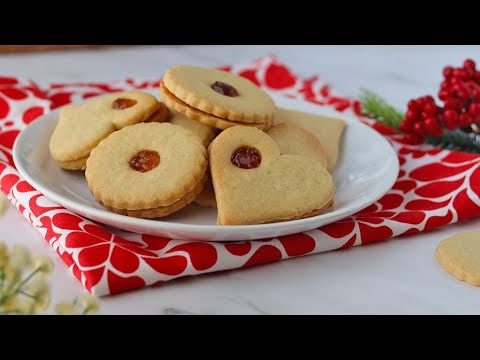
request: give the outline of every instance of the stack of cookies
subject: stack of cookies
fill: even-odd
[[[53,158],[60,167],[69,170],[84,170],[88,185],[95,199],[110,211],[129,216],[144,218],[164,217],[194,202],[199,206],[218,208],[217,225],[257,224],[304,218],[319,214],[332,205],[335,188],[330,173],[335,168],[342,134],[346,125],[343,121],[276,107],[273,101],[264,91],[248,80],[219,70],[189,66],[176,66],[166,72],[159,88],[164,104],[150,94],[134,91],[115,93],[88,101],[80,105],[69,105],[61,109],[57,126],[51,138],[50,149]]]

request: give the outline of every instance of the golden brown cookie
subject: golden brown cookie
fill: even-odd
[[[217,129],[206,125],[198,121],[193,120],[189,118],[183,114],[175,110],[172,110],[169,122],[175,125],[179,125],[191,131],[196,135],[200,137],[206,149],[212,140],[213,140],[217,133]]]
[[[193,200],[203,187],[207,165],[206,151],[200,139],[190,131],[180,126],[167,123],[153,123],[142,123],[127,127],[115,132],[101,142],[92,152],[87,161],[87,168],[85,173],[88,185],[96,200],[107,208],[113,211],[131,216],[142,217],[156,217],[165,216],[185,206]]]
[[[160,106],[156,98],[149,94],[138,91],[127,91],[107,95],[87,101],[79,105],[69,105],[62,108],[59,113],[59,120],[50,140],[49,146],[52,157],[61,166],[72,170],[84,168],[85,164],[84,158],[88,157],[93,148],[97,146],[100,141],[115,131],[127,126],[146,120],[156,113]]]
[[[284,155],[297,155],[309,157],[320,162],[324,168],[327,168],[327,160],[325,152],[322,145],[314,135],[308,131],[297,126],[287,123],[283,123],[271,127],[266,133],[276,142],[280,149],[280,153]]]
[[[206,181],[202,190],[195,199],[193,202],[202,207],[209,208],[216,208],[217,206],[216,201],[215,194],[212,181],[210,176],[209,175]]]
[[[459,280],[464,281],[475,286],[480,286],[480,231],[465,231],[441,241],[436,250],[436,257],[441,266],[449,273]]]
[[[160,93],[163,100],[169,108],[184,114],[189,118],[215,128],[223,130],[238,125],[247,125],[256,127],[262,130],[267,130],[272,125],[272,119],[264,123],[252,123],[246,124],[239,122],[232,121],[221,118],[189,106],[169,92],[162,83],[160,86]]]
[[[218,214],[217,224],[224,225],[256,224],[289,220],[302,218],[319,214],[329,206],[333,198],[335,188],[330,174],[319,162],[303,156],[291,155],[281,155],[279,147],[272,138],[263,132],[255,128],[243,126],[237,126],[225,130],[214,139],[209,148],[209,155],[211,174],[216,197]]]
[[[274,125],[284,123],[292,124],[307,130],[317,137],[317,138],[322,145],[326,153],[329,172],[333,171],[336,165],[342,137],[346,124],[343,120],[292,110],[277,107],[274,118]]]
[[[143,122],[164,122],[168,120],[170,116],[170,112],[166,105],[164,104],[165,103],[159,102],[159,109],[146,120]]]
[[[192,66],[176,66],[167,70],[162,81],[163,87],[175,97],[190,107],[226,120],[245,123],[265,123],[271,121],[275,110],[274,102],[263,90],[247,79],[221,70]]]
[[[208,176],[204,174],[204,176],[197,184],[194,189],[187,193],[181,198],[175,202],[170,205],[166,206],[148,209],[141,210],[137,210],[119,209],[108,206],[100,202],[104,207],[111,211],[116,213],[133,217],[142,218],[150,218],[163,217],[168,215],[181,209],[193,201],[200,194]]]

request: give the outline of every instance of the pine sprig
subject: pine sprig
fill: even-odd
[[[456,129],[452,131],[445,130],[443,135],[439,137],[428,137],[427,143],[433,145],[433,146],[451,150],[468,152],[473,153],[480,153],[480,135],[473,132],[465,132],[459,129]]]
[[[388,103],[382,98],[373,92],[366,89],[362,89],[360,97],[362,104],[363,111],[363,115],[376,120],[385,125],[395,129],[398,129],[399,126],[404,117],[404,115]]]

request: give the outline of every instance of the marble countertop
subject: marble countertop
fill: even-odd
[[[457,232],[480,228],[477,218],[425,233],[391,239],[383,242],[269,264],[251,268],[179,279],[158,287],[102,298],[100,313],[105,314],[480,314],[478,303],[479,289],[456,280],[446,273],[435,260],[434,252],[438,242]],[[181,63],[211,66],[243,62],[268,54],[274,54],[298,74],[305,76],[318,74],[338,90],[349,96],[356,96],[361,88],[369,88],[381,94],[395,106],[403,109],[409,98],[435,93],[441,78],[441,68],[447,64],[459,65],[467,56],[479,60],[480,47],[476,46],[155,46],[143,47],[11,55],[0,56],[0,71],[2,75],[21,75],[43,84],[54,82],[114,80],[132,76],[145,77],[158,77],[170,66]],[[50,254],[56,264],[50,283],[54,301],[70,300],[85,291],[37,231],[10,205],[0,220],[0,242],[26,244],[33,253]],[[53,313],[53,304],[47,313]]]

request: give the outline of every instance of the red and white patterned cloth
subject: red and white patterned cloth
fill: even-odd
[[[55,250],[86,289],[97,295],[106,295],[160,283],[183,276],[243,267],[383,240],[390,237],[418,232],[458,221],[480,214],[480,156],[473,154],[407,146],[387,128],[366,119],[361,119],[389,138],[398,154],[401,166],[399,177],[392,189],[379,201],[351,217],[330,225],[304,233],[271,239],[232,243],[194,242],[186,240],[174,240],[104,228],[48,200],[20,177],[13,164],[11,150],[15,139],[25,126],[47,111],[75,100],[115,91],[157,87],[160,81],[142,81],[134,79],[110,83],[51,84],[47,89],[40,89],[34,82],[20,78],[0,77],[0,188]],[[247,64],[224,67],[224,69],[248,78],[264,88],[285,96],[303,99],[322,106],[332,106],[338,111],[352,111],[358,108],[358,102],[339,97],[317,77],[301,79],[270,55]]]

